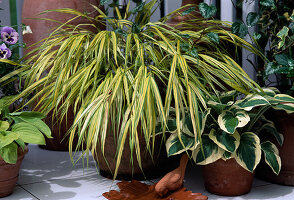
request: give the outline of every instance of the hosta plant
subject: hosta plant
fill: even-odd
[[[262,95],[258,94],[251,94],[244,97],[235,91],[226,92],[217,96],[213,96],[207,103],[208,108],[203,113],[201,132],[203,133],[201,137],[201,144],[196,142],[192,134],[191,120],[188,113],[181,121],[182,127],[182,134],[173,133],[167,141],[166,146],[168,154],[173,155],[189,150],[193,150],[192,157],[197,164],[204,165],[214,162],[220,159],[226,160],[232,158],[236,160],[238,164],[247,170],[253,172],[260,161],[263,152],[266,162],[277,175],[281,168],[281,162],[277,147],[270,141],[261,141],[258,135],[262,132],[274,135],[280,145],[283,143],[283,137],[276,129],[273,122],[265,118],[263,114],[268,108],[272,107],[276,109],[284,110],[289,113],[294,112],[294,98],[288,95],[282,94],[276,94],[277,89],[265,88]],[[172,124],[172,118],[169,123]]]
[[[13,100],[21,98],[27,99],[33,91],[33,98],[26,103],[29,104],[37,101],[37,109],[45,114],[52,111],[61,118],[65,117],[69,107],[73,106],[76,117],[70,133],[72,142],[75,137],[79,138],[79,145],[84,145],[87,156],[90,150],[95,152],[98,146],[104,154],[104,145],[108,134],[114,134],[117,142],[114,146],[117,150],[116,158],[118,167],[120,163],[125,143],[129,143],[130,148],[140,164],[140,149],[145,147],[140,146],[138,138],[143,135],[150,153],[153,154],[155,129],[158,120],[164,134],[169,116],[171,104],[175,109],[175,117],[176,127],[181,127],[180,121],[181,117],[186,111],[190,114],[192,127],[191,134],[195,139],[199,140],[201,119],[200,107],[208,107],[204,99],[218,88],[226,89],[231,88],[246,94],[258,87],[228,53],[226,45],[229,43],[235,46],[243,47],[257,54],[260,54],[252,45],[223,29],[223,22],[203,19],[197,19],[184,22],[182,27],[194,27],[193,30],[178,30],[166,24],[167,17],[155,22],[150,22],[150,17],[159,4],[156,0],[139,2],[135,8],[131,10],[129,1],[123,8],[117,4],[111,4],[116,12],[115,17],[109,17],[101,10],[96,7],[98,14],[95,18],[71,9],[60,9],[55,11],[70,13],[77,17],[86,17],[92,24],[80,24],[75,27],[66,23],[62,24],[31,53],[14,74],[18,74],[25,80],[24,91]],[[108,30],[100,30],[98,24],[108,24]],[[10,78],[12,74],[0,79],[2,82]],[[107,131],[111,125],[113,132]]]
[[[17,160],[18,154],[18,148],[20,147],[24,150],[26,143],[45,145],[45,140],[44,136],[50,138],[51,136],[51,132],[49,128],[42,120],[45,116],[38,112],[34,112],[28,111],[9,113],[8,108],[4,106],[8,100],[8,97],[3,97],[5,98],[0,99],[0,156],[6,163],[15,164]]]

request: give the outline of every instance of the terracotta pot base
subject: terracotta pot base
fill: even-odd
[[[236,159],[232,159],[225,161],[221,159],[213,163],[204,166],[204,182],[206,190],[211,193],[223,196],[237,196],[242,195],[248,193],[251,189],[252,184],[253,180],[253,173],[250,172],[241,167],[235,160]]]

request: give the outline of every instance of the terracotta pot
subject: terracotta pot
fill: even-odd
[[[146,143],[143,135],[140,135],[139,137],[141,161],[144,175],[137,162],[135,150],[134,149],[133,156],[133,167],[130,161],[131,155],[131,149],[130,151],[128,136],[127,137],[123,152],[121,161],[116,179],[121,180],[130,180],[134,179],[138,180],[153,179],[162,176],[169,171],[170,171],[178,166],[180,157],[174,156],[168,159],[167,156],[164,144],[160,146],[162,140],[162,136],[157,136],[156,139],[153,159],[150,155],[146,148]],[[99,166],[100,174],[105,177],[113,179],[113,175],[115,171],[116,161],[116,147],[117,138],[115,138],[113,133],[107,134],[105,146],[104,157],[98,144],[95,152],[97,153],[93,153],[95,159]]]
[[[33,34],[25,34],[23,38],[24,43],[25,43],[29,46],[36,43],[45,38],[51,33],[54,28],[61,25],[57,23],[52,21],[31,19],[29,18],[48,18],[60,21],[65,22],[73,17],[73,15],[63,13],[51,12],[44,14],[38,15],[45,10],[51,9],[70,8],[75,9],[82,12],[93,13],[89,15],[94,17],[97,13],[93,7],[89,4],[92,4],[103,9],[100,5],[100,0],[48,0],[44,1],[36,0],[24,0],[23,8],[22,13],[22,23],[31,27]],[[48,114],[45,120],[46,124],[52,129],[52,133],[53,139],[46,139],[46,146],[41,146],[42,148],[50,150],[64,151],[68,151],[68,137],[65,137],[65,135],[72,124],[74,119],[74,115],[71,109],[69,109],[67,120],[65,118],[61,124],[57,117],[52,117],[52,113]],[[68,24],[77,25],[83,23],[90,23],[84,18],[78,18]],[[29,49],[25,49],[25,53],[27,53],[33,49],[27,48]],[[105,28],[100,25],[101,30]]]
[[[275,139],[268,136],[266,138],[273,142],[277,146],[281,160],[282,165],[279,175],[274,174],[264,161],[257,169],[256,172],[257,177],[270,182],[285,185],[294,186],[294,159],[293,155],[294,149],[294,114],[288,114],[284,111],[280,111],[270,110],[270,112],[266,115],[270,115],[276,126],[278,132],[283,134],[284,138],[284,142],[282,146],[277,143]]]
[[[22,161],[24,157],[24,156],[28,151],[27,146],[24,151],[20,148],[18,148],[18,158],[16,164],[10,164],[6,163],[0,156],[0,198],[10,195],[12,193],[18,179],[19,172]]]
[[[49,150],[60,151],[68,151],[69,149],[69,135],[67,135],[67,132],[72,125],[74,121],[74,114],[71,106],[69,109],[66,117],[64,117],[62,121],[61,121],[57,119],[59,118],[54,116],[52,119],[52,112],[49,113],[45,119],[45,122],[51,130],[51,133],[53,138],[45,138],[46,142],[46,145],[40,145],[41,148]],[[75,138],[73,144],[73,150],[75,150],[78,140],[78,138]]]
[[[221,159],[213,163],[204,166],[204,182],[206,190],[214,194],[224,196],[235,196],[242,195],[248,193],[251,189],[252,184],[253,180],[253,173],[250,172],[241,167],[235,160],[236,159],[232,159],[225,161]]]
[[[31,34],[25,34],[23,37],[23,41],[29,46],[47,37],[51,33],[52,29],[59,25],[58,23],[46,20],[42,20],[30,19],[28,18],[48,18],[60,21],[65,22],[75,16],[62,13],[50,12],[45,14],[39,15],[43,11],[51,9],[70,8],[75,9],[82,12],[92,13],[93,17],[98,12],[94,12],[95,10],[90,4],[100,7],[99,0],[48,0],[44,1],[36,0],[24,0],[22,12],[22,23],[30,26],[33,33]],[[89,22],[84,18],[78,18],[73,21],[69,24],[76,25],[83,23]],[[32,49],[25,49],[25,53],[27,53]]]
[[[172,26],[174,26],[178,24],[180,22],[185,21],[191,19],[192,19],[193,16],[197,18],[202,18],[201,14],[198,12],[194,12],[194,11],[190,13],[194,16],[189,15],[183,16],[182,16],[178,14],[175,14],[175,16],[173,16],[171,20],[168,21],[168,24]],[[195,4],[197,5],[195,9],[195,11],[199,11],[198,6],[199,4],[203,2],[203,0],[182,0],[182,2],[181,7],[186,5],[189,4]],[[185,10],[188,8],[183,9]]]

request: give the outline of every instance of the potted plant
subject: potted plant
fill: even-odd
[[[70,132],[70,153],[73,153],[72,143],[74,138],[78,138],[78,145],[85,148],[85,156],[89,156],[90,150],[95,158],[98,153],[101,159],[97,159],[99,164],[100,170],[104,170],[115,177],[120,173],[120,169],[127,169],[130,175],[149,169],[150,173],[157,162],[153,157],[160,155],[160,147],[165,137],[164,131],[170,110],[170,105],[175,106],[176,126],[180,126],[180,118],[184,112],[183,108],[188,106],[193,126],[193,135],[199,135],[198,127],[199,123],[199,108],[206,105],[204,98],[217,87],[225,89],[230,87],[247,94],[258,86],[228,54],[223,44],[228,42],[248,49],[255,53],[260,54],[254,47],[240,38],[223,29],[220,21],[201,19],[189,20],[189,25],[194,26],[194,30],[178,30],[166,24],[168,16],[156,22],[150,22],[150,16],[159,4],[156,0],[148,2],[139,2],[135,8],[130,11],[130,2],[122,6],[115,3],[109,4],[115,9],[115,17],[109,17],[101,10],[94,6],[100,15],[92,17],[72,9],[57,10],[81,17],[85,17],[93,21],[93,26],[98,30],[94,32],[85,28],[82,24],[75,26],[63,24],[50,35],[41,45],[34,50],[35,54],[28,54],[26,60],[17,71],[25,81],[25,90],[14,99],[27,98],[33,90],[34,97],[26,103],[31,103],[38,99],[39,110],[46,114],[52,111],[54,115],[59,116],[61,121],[65,117],[68,110],[72,105],[75,115],[75,121]],[[162,125],[163,133],[160,137],[155,136],[156,121]],[[107,24],[110,28],[102,31],[96,24],[101,23]],[[10,76],[5,76],[0,82],[7,80]],[[169,15],[179,12],[182,7]],[[127,165],[122,167],[121,162]],[[147,163],[147,167],[142,166]],[[112,152],[107,151],[111,148]],[[128,151],[129,155],[124,154]]]
[[[253,173],[260,161],[262,152],[263,152],[265,160],[275,174],[278,174],[281,168],[281,162],[276,145],[269,141],[261,141],[259,135],[264,131],[274,135],[280,146],[283,142],[283,136],[278,133],[272,121],[266,119],[263,114],[269,107],[285,110],[288,112],[294,112],[293,106],[294,100],[291,96],[283,94],[276,94],[275,90],[266,87],[262,96],[258,94],[250,94],[241,99],[239,93],[235,91],[226,92],[217,96],[213,96],[208,101],[207,106],[202,115],[202,124],[200,127],[202,134],[200,139],[201,143],[197,142],[191,132],[192,129],[189,115],[182,119],[182,131],[180,135],[173,133],[167,141],[166,145],[168,154],[173,155],[192,150],[192,155],[193,159],[197,164],[204,165],[204,180],[206,189],[215,194],[229,196],[241,195],[250,192],[253,179]]]
[[[282,92],[293,96],[293,82],[294,72],[293,64],[294,42],[293,38],[294,30],[294,13],[292,1],[286,0],[280,0],[276,1],[258,1],[259,8],[259,12],[252,12],[247,15],[246,22],[247,26],[244,23],[236,22],[232,25],[236,27],[233,32],[237,34],[238,30],[244,30],[238,34],[247,35],[247,27],[258,26],[258,28],[251,37],[261,51],[265,52],[266,59],[258,60],[257,66],[254,66],[257,72],[258,83],[262,86],[269,85],[276,87]],[[294,138],[292,133],[294,129],[293,124],[294,114],[287,115],[285,112],[270,110],[268,115],[277,125],[278,130],[284,134],[285,142],[279,149],[282,162],[282,167],[281,172],[278,176],[272,173],[270,169],[263,165],[261,167],[257,172],[257,176],[270,182],[286,185],[294,185],[294,178],[293,174],[294,170],[294,160],[292,159],[292,155],[294,143]]]
[[[27,111],[10,113],[7,107],[4,106],[11,97],[4,97],[0,99],[0,197],[4,197],[9,195],[12,193],[17,181],[20,167],[25,154],[28,152],[27,143],[36,144],[45,144],[45,140],[44,136],[51,138],[51,132],[49,128],[42,120],[45,116],[40,113]]]

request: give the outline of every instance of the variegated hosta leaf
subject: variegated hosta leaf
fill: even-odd
[[[270,166],[274,173],[278,175],[281,169],[281,159],[279,155],[279,152],[276,146],[272,143],[268,141],[267,142],[261,143],[261,149],[263,150],[265,158],[266,163]]]
[[[287,112],[289,114],[290,114],[294,112],[294,104],[292,103],[283,103],[273,106],[274,109],[279,110],[283,110]]]
[[[275,126],[273,122],[270,123],[270,122],[263,124],[261,128],[257,131],[260,132],[261,132],[265,130],[266,131],[272,134],[276,139],[280,145],[282,145],[284,140],[284,138],[282,134],[278,132],[278,131]]]
[[[256,167],[260,161],[261,157],[261,152],[260,141],[258,137],[258,136],[251,132],[246,132],[241,135],[240,143],[238,148],[234,155],[234,157],[239,165],[240,165],[247,170],[251,172],[253,172]]]
[[[274,105],[273,108],[277,110],[283,110],[287,112],[288,113],[293,113],[294,111],[294,98],[288,95],[284,94],[278,94],[269,100],[272,105]]]
[[[207,104],[208,106],[217,112],[217,114],[221,114],[221,112],[225,109],[227,105],[225,104],[220,103],[215,101],[208,101]]]
[[[264,93],[269,96],[272,97],[276,96],[275,95],[280,93],[279,90],[273,87],[270,87],[266,88],[262,88]]]
[[[229,133],[233,134],[239,123],[239,121],[235,116],[233,112],[229,111],[224,111],[219,115],[218,119],[218,123],[221,129],[228,133]]]
[[[218,121],[218,123],[221,129],[228,133],[229,133],[233,134],[235,131],[237,127],[243,127],[250,121],[250,117],[249,116],[246,112],[241,110],[234,113],[234,110],[229,110],[231,111],[223,111],[220,116],[219,114]]]
[[[209,135],[203,135],[202,138],[202,145],[198,145],[196,149],[193,152],[192,156],[195,162],[200,165],[204,165],[212,163],[216,161],[222,157],[224,152],[224,150],[222,149],[211,140],[208,136]]]
[[[232,153],[238,148],[240,141],[240,136],[238,132],[236,130],[234,134],[229,134],[219,129],[217,131],[213,129],[212,129],[209,134],[209,138],[221,148]]]
[[[248,114],[246,113],[248,112],[242,111],[238,111],[236,114],[236,116],[239,122],[237,127],[244,127],[250,120],[250,118]]]
[[[177,133],[173,133],[168,139],[166,142],[166,148],[168,155],[169,156],[176,155],[188,150],[193,150],[195,142],[194,137],[192,137],[183,133],[182,132],[181,137],[182,143],[180,140]]]
[[[224,161],[228,160],[232,158],[232,153],[231,153],[227,151],[225,151],[222,158]]]
[[[270,103],[263,97],[259,95],[255,94],[253,94],[246,96],[244,99],[236,101],[234,105],[244,110],[249,111],[253,108],[259,106],[265,105],[269,105]]]
[[[227,92],[221,93],[220,97],[220,101],[223,103],[226,103],[234,100],[235,96],[237,95],[237,91],[236,90],[232,90]]]
[[[172,119],[168,119],[167,122],[166,132],[168,132],[172,133],[176,132],[177,128],[176,122],[176,118],[170,118]],[[161,122],[158,122],[156,126],[155,131],[156,134],[160,134],[163,133],[164,124],[163,126]]]
[[[184,133],[193,137],[194,135],[193,127],[192,123],[191,116],[190,114],[187,114],[184,121],[183,126],[183,130],[182,130]],[[204,111],[204,113],[200,111],[199,112],[199,119],[200,129],[201,133],[199,134],[202,134],[204,130],[207,118],[207,117],[210,113],[211,108],[208,108],[208,109]]]

